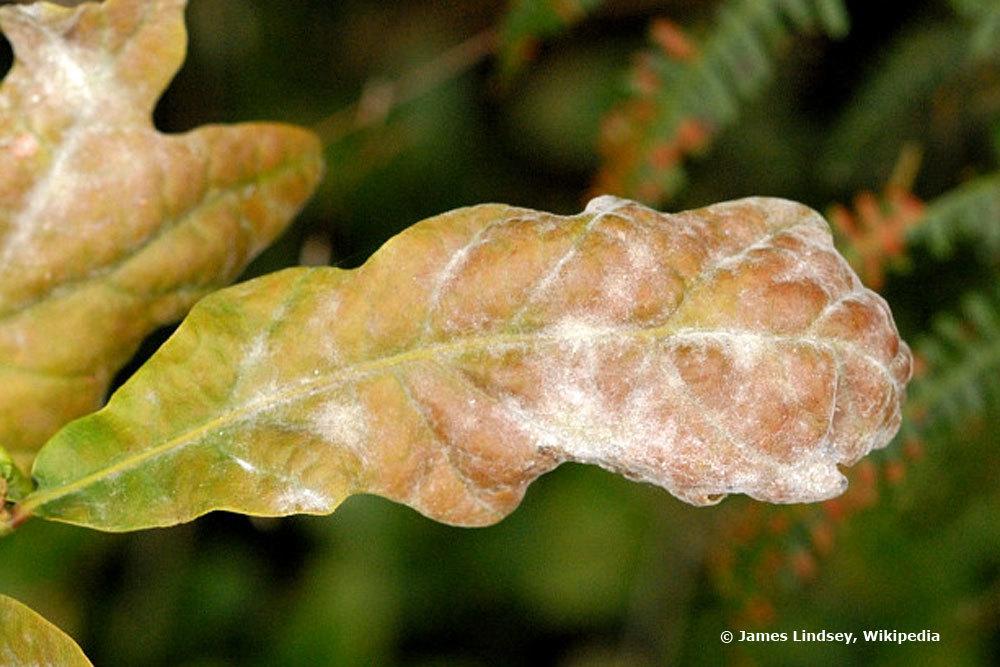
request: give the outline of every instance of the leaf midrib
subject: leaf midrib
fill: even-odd
[[[135,468],[146,461],[198,441],[203,434],[235,424],[248,417],[313,395],[336,386],[345,377],[360,378],[403,364],[449,356],[458,356],[492,347],[509,347],[531,343],[535,345],[554,345],[574,341],[594,341],[602,338],[679,339],[692,336],[753,337],[768,343],[797,343],[827,349],[836,357],[838,350],[846,350],[863,358],[886,375],[890,382],[895,383],[882,363],[843,340],[818,338],[804,334],[799,336],[719,329],[678,328],[668,323],[657,327],[617,329],[609,327],[592,331],[580,336],[548,336],[538,332],[467,337],[444,343],[437,343],[339,368],[332,372],[300,382],[289,390],[287,383],[282,389],[228,411],[155,447],[143,450],[116,463],[88,474],[75,481],[28,495],[19,506],[20,512],[27,514],[97,483]],[[110,405],[86,419],[93,419],[114,406]]]

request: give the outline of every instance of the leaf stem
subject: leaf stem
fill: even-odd
[[[12,510],[8,510],[7,506],[11,501],[7,493],[11,489],[7,479],[0,478],[0,538],[7,536],[26,521],[32,515],[27,511],[23,511],[19,504],[14,504]]]
[[[21,505],[17,503],[14,507],[9,520],[2,526],[0,526],[0,535],[4,535],[3,531],[5,528],[8,532],[12,532],[25,523],[29,519],[32,517],[30,510],[23,509]]]
[[[15,505],[14,510],[11,514],[5,510],[0,515],[0,538],[6,537],[12,533],[32,516],[29,512],[19,512],[19,507]]]
[[[498,40],[495,30],[491,28],[480,32],[428,62],[394,81],[372,79],[365,86],[359,99],[347,107],[332,114],[314,125],[313,129],[320,137],[324,146],[329,146],[340,141],[346,137],[381,123],[397,108],[420,97],[424,94],[473,67],[482,60],[495,52]]]

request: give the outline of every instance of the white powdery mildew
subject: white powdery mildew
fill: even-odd
[[[331,445],[344,448],[356,455],[361,461],[365,461],[371,437],[368,415],[363,406],[357,401],[346,401],[339,398],[335,398],[323,402],[310,416],[309,422],[311,431]]]
[[[269,405],[274,395],[280,393],[282,386],[278,381],[276,369],[271,361],[270,346],[266,330],[255,336],[245,348],[238,361],[236,380],[232,395],[236,401],[246,406],[241,421],[250,423],[257,420],[260,415],[273,407]]]
[[[620,333],[620,328],[601,323],[595,323],[579,318],[570,317],[565,318],[546,328],[540,332],[540,337],[552,339],[562,346],[569,346],[574,352],[582,348],[591,349],[594,341],[604,338],[613,337]]]
[[[12,265],[16,261],[20,264],[27,264],[26,259],[38,260],[42,255],[34,240],[40,233],[47,231],[52,219],[59,219],[58,208],[70,204],[65,199],[65,191],[73,189],[67,185],[75,181],[75,175],[68,163],[75,156],[82,141],[82,132],[74,131],[69,134],[61,144],[44,177],[35,184],[28,196],[28,202],[10,221],[10,232],[5,238],[5,243],[0,256],[0,266]],[[53,215],[41,216],[44,209],[57,209]]]
[[[670,334],[668,342],[673,345],[692,344],[700,347],[699,352],[704,355],[707,351],[704,346],[711,345],[725,352],[728,359],[732,361],[737,371],[746,372],[752,369],[768,351],[768,345],[772,348],[783,343],[795,342],[791,339],[785,339],[775,336],[765,336],[752,331],[719,329],[715,330],[681,329]]]
[[[244,459],[237,456],[231,456],[232,461],[237,464],[240,468],[249,473],[254,474],[259,474],[261,471],[254,465],[248,461]]]
[[[601,390],[599,358],[623,348],[621,342],[604,340],[603,348],[592,339],[586,342],[585,332],[599,331],[579,323],[562,325],[573,334],[561,347],[572,355],[570,363],[545,368],[540,402],[529,407],[507,396],[502,405],[533,437],[538,447],[558,453],[563,459],[600,466],[632,479],[664,487],[678,497],[695,504],[707,504],[718,501],[710,495],[760,487],[759,480],[732,474],[732,462],[713,457],[722,455],[717,443],[703,441],[689,431],[682,432],[674,414],[662,415],[665,394],[674,402],[684,400],[685,386],[670,362],[650,346],[636,366],[636,376],[648,382],[632,382],[623,403],[615,407]],[[693,489],[688,480],[678,476],[677,470],[688,466],[681,451],[682,444],[690,450],[701,452],[699,465],[711,468],[706,476],[728,480],[723,488]],[[716,424],[719,434],[725,431]]]
[[[336,506],[336,502],[328,496],[316,490],[298,486],[294,484],[288,484],[286,489],[277,498],[275,502],[275,510],[283,514],[306,513],[328,513]]]
[[[832,498],[844,492],[848,485],[848,480],[838,469],[836,460],[831,457],[829,452],[821,448],[814,452],[790,464],[776,466],[772,475],[762,474],[743,487],[733,488],[734,492],[744,493],[761,500],[788,502],[815,502]]]
[[[720,422],[715,415],[693,396],[672,359],[668,357],[661,360],[659,365],[667,394],[685,409],[679,414],[701,421],[714,439],[706,440],[699,436],[694,437],[694,442],[687,440],[692,438],[690,431],[685,433],[683,442],[679,433],[679,425],[671,421],[671,428],[661,435],[660,444],[664,457],[670,460],[673,468],[682,470],[696,464],[703,468],[707,465],[710,471],[703,473],[701,482],[693,484],[690,479],[657,468],[647,469],[647,481],[663,486],[676,496],[694,504],[712,504],[708,497],[712,495],[730,493],[743,483],[748,471],[738,465],[750,460],[753,456],[747,445],[736,438]],[[696,462],[686,460],[694,451],[700,460]],[[738,457],[735,467],[729,457]]]
[[[266,419],[272,421],[276,419],[275,412],[288,404],[290,399],[286,398],[290,387],[273,381],[269,381],[259,386],[252,387],[253,391],[248,395],[235,402],[233,410],[234,414],[233,423],[245,428],[253,428]]]
[[[558,427],[562,434],[560,447],[576,459],[596,458],[606,454],[619,428],[609,417],[597,384],[599,371],[597,352],[592,337],[600,329],[579,321],[564,321],[550,331],[550,335],[558,339],[561,351],[572,358],[572,363],[546,368],[540,411],[546,421]]]
[[[154,410],[159,410],[162,404],[161,398],[159,393],[153,389],[148,389],[144,395],[146,404]]]
[[[343,355],[337,345],[336,340],[333,334],[339,321],[342,302],[338,294],[334,292],[312,302],[313,311],[309,318],[305,329],[313,338],[315,344],[319,346],[323,357],[331,366],[337,366],[343,363]]]
[[[539,451],[556,452],[566,452],[565,443],[572,439],[563,426],[545,419],[534,406],[528,408],[512,396],[506,395],[500,398],[499,404],[503,411],[511,417],[511,423],[528,436]]]
[[[856,290],[844,293],[836,299],[830,301],[817,316],[807,332],[808,335],[812,336],[817,328],[821,327],[828,319],[831,316],[851,302],[857,303],[862,305],[869,301],[870,297],[863,293],[863,287]]]
[[[712,210],[739,209],[750,205],[760,210],[765,210],[772,227],[783,228],[804,224],[813,225],[818,221],[821,228],[827,226],[819,214],[797,202],[783,198],[754,196],[720,203],[707,207]],[[804,212],[807,217],[803,217]]]
[[[791,354],[801,345],[816,351],[835,368],[822,413],[827,431],[804,452],[787,461],[776,460],[756,442],[743,442],[724,426],[718,415],[695,399],[668,355],[646,354],[641,362],[646,369],[655,355],[660,387],[631,385],[623,402],[613,408],[601,389],[601,354],[606,354],[608,341],[622,341],[630,335],[628,323],[567,318],[543,329],[539,334],[556,345],[556,357],[537,374],[543,379],[538,404],[529,405],[507,396],[502,402],[506,410],[528,428],[539,446],[560,452],[566,459],[597,464],[664,487],[679,497],[699,505],[715,502],[726,493],[742,493],[771,502],[802,502],[826,499],[844,491],[846,480],[838,468],[841,455],[831,438],[840,385],[841,353],[859,354],[896,388],[885,400],[898,402],[903,385],[853,341],[830,341],[817,337],[812,330],[843,303],[855,299],[867,307],[880,298],[867,291],[835,250],[825,222],[815,213],[796,203],[780,200],[756,199],[719,205],[715,209],[737,208],[751,204],[767,212],[769,233],[728,256],[708,256],[703,271],[685,293],[706,288],[720,271],[739,267],[746,262],[784,254],[790,255],[769,279],[773,282],[807,283],[821,288],[829,301],[809,330],[783,336],[763,331],[721,328],[669,330],[669,320],[663,331],[664,351],[684,346],[695,367],[708,362],[707,351],[722,355],[737,377],[749,377],[776,355]],[[629,242],[623,233],[603,231],[627,249],[631,267],[608,267],[602,287],[602,295],[630,299],[629,286],[620,274],[649,268],[650,247]],[[737,382],[730,388],[733,405],[754,406],[745,417],[749,431],[765,433],[767,405],[755,405],[754,385]],[[714,436],[706,442],[662,411],[663,394],[688,405]],[[792,376],[780,372],[768,378],[793,405],[810,398]],[[631,223],[624,201],[608,197],[593,201],[586,210],[601,216],[613,213]],[[789,415],[782,424],[791,433],[809,433],[815,415]],[[888,423],[870,434],[872,447],[886,444],[896,429]],[[575,254],[571,250],[531,295],[544,291]],[[778,246],[776,240],[785,235],[796,237],[803,249],[795,252]],[[677,230],[705,234],[707,228],[690,219]],[[879,327],[895,332],[891,317],[885,308]],[[689,477],[690,470],[702,470],[703,484]],[[810,261],[820,254],[827,267],[824,271]],[[837,286],[824,282],[831,278],[840,281]],[[767,327],[766,311],[760,325]],[[879,405],[876,414],[890,406]]]
[[[704,406],[691,396],[685,383],[668,357],[650,353],[643,358],[642,367],[655,364],[657,371],[645,379],[658,378],[656,386],[633,384],[621,408],[611,409],[599,387],[597,353],[593,343],[581,345],[583,327],[576,326],[576,335],[566,345],[574,351],[573,364],[547,369],[542,401],[532,411],[509,399],[505,407],[528,427],[540,446],[559,451],[565,458],[578,462],[596,464],[638,480],[663,486],[676,496],[694,504],[713,504],[729,493],[745,493],[758,499],[776,501],[821,500],[841,493],[846,482],[825,446],[786,465],[775,461],[749,443],[742,443]],[[693,410],[715,436],[706,442],[689,429],[682,430],[675,415],[658,413],[667,395],[671,403],[685,405],[689,412]],[[741,349],[736,355],[748,369],[766,351],[759,337],[747,336],[736,345]],[[682,470],[702,469],[702,483],[693,483]],[[712,339],[725,341],[725,334],[713,334]],[[748,392],[748,387],[734,387],[737,392]],[[739,402],[747,400],[745,394],[733,399]]]
[[[539,402],[530,409],[508,399],[505,405],[525,420],[532,410],[535,416],[527,420],[533,436],[541,447],[558,451],[570,460],[601,465],[624,472],[612,462],[624,460],[636,443],[649,443],[659,426],[650,411],[655,403],[654,388],[631,384],[624,410],[612,408],[600,384],[606,360],[627,349],[632,341],[621,341],[620,329],[568,317],[543,331],[542,335],[556,342],[556,352],[562,363],[547,363],[545,355],[539,358],[539,375],[543,378]],[[651,361],[648,353],[639,365],[640,371]]]
[[[530,307],[534,305],[549,291],[555,287],[568,264],[578,255],[580,243],[591,233],[598,229],[601,224],[607,217],[618,213],[633,203],[627,200],[605,195],[591,200],[581,215],[593,215],[580,232],[580,236],[554,264],[550,270],[536,282],[524,299],[520,307],[511,317],[511,322],[516,324],[520,322]]]
[[[805,251],[794,253],[790,250],[780,249],[783,253],[795,256],[797,261],[786,270],[778,273],[771,278],[772,283],[787,282],[807,282],[820,288],[829,302],[816,317],[810,330],[814,329],[823,319],[841,305],[844,301],[854,298],[861,300],[870,298],[873,294],[865,289],[860,280],[843,257],[833,249],[832,238],[826,224],[815,212],[814,217],[807,219],[810,224],[800,223],[783,232],[782,236],[793,238],[802,243]],[[826,275],[814,260],[814,256],[821,256],[824,262],[832,262],[837,274],[831,278],[837,282],[830,284],[831,277]],[[838,283],[844,279],[848,282],[844,287]]]
[[[52,9],[39,4],[8,9],[8,19],[18,24],[20,30],[35,33],[43,38],[32,55],[33,68],[47,72],[46,76],[36,80],[44,89],[45,97],[66,110],[72,110],[75,117],[73,126],[66,131],[43,178],[35,184],[28,196],[28,203],[11,220],[4,246],[0,251],[0,267],[12,264],[14,258],[30,258],[36,256],[33,240],[52,216],[41,216],[42,211],[60,201],[73,179],[68,163],[76,155],[84,137],[83,122],[88,119],[95,120],[94,112],[98,107],[94,91],[95,78],[99,85],[113,85],[97,62],[91,62],[82,50],[73,48],[48,25],[47,15]],[[103,124],[91,123],[90,131],[103,129]],[[116,94],[110,93],[105,98],[111,100],[117,99]]]
[[[425,339],[430,336],[433,325],[433,319],[440,305],[442,298],[468,260],[474,250],[485,242],[489,234],[497,225],[519,219],[515,216],[514,218],[495,221],[481,228],[460,248],[451,255],[445,265],[438,274],[429,292],[428,303],[423,323],[421,336]]]
[[[289,307],[289,300],[285,299],[268,316],[267,323],[257,335],[245,347],[239,362],[237,377],[237,384],[248,384],[258,397],[262,397],[275,390],[277,386],[277,370],[272,362],[271,339],[275,328],[281,325],[285,321]]]
[[[610,195],[601,195],[590,200],[587,204],[583,212],[585,214],[591,214],[596,216],[600,216],[615,212],[632,205],[636,205],[635,202],[625,199]]]
[[[40,82],[49,97],[64,100],[79,113],[91,112],[98,106],[94,91],[95,81],[100,85],[114,84],[109,79],[100,59],[90,57],[84,48],[74,47],[60,34],[54,30],[50,17],[52,9],[39,3],[15,9],[23,16],[11,15],[15,20],[25,25],[30,25],[30,30],[43,37],[44,41],[31,56],[35,69],[44,69],[48,75],[45,80]],[[107,99],[116,99],[113,95]]]
[[[619,220],[627,224],[633,233],[628,234],[620,229],[605,227],[599,230],[604,237],[614,241],[616,245],[625,252],[626,262],[607,263],[600,291],[603,299],[608,301],[621,311],[630,312],[635,308],[635,288],[637,280],[647,279],[660,273],[663,267],[658,264],[658,259],[649,242],[643,242],[640,228],[630,216],[619,216]]]
[[[293,514],[297,512],[316,513],[326,513],[331,511],[337,503],[332,498],[323,492],[310,487],[301,478],[302,471],[290,473],[282,469],[271,466],[262,467],[263,464],[256,464],[239,455],[230,452],[226,454],[227,459],[254,478],[255,482],[267,486],[277,482],[278,495],[274,501],[272,509],[281,514]],[[244,451],[244,455],[250,456]]]
[[[240,361],[240,365],[242,369],[256,369],[264,362],[268,347],[268,338],[267,333],[263,332],[254,337]]]

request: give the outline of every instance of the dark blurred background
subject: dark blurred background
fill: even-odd
[[[595,468],[568,465],[534,483],[519,511],[495,527],[473,530],[444,527],[377,497],[354,497],[331,517],[260,520],[218,513],[170,530],[111,536],[34,520],[0,544],[0,590],[28,604],[74,636],[97,665],[432,665],[897,664],[1000,665],[1000,511],[995,400],[1000,379],[1000,334],[962,314],[962,295],[979,290],[994,315],[997,253],[975,234],[1000,234],[996,172],[1000,163],[1000,69],[988,23],[998,21],[994,3],[969,1],[847,2],[850,30],[787,25],[783,34],[758,38],[765,55],[737,29],[740,19],[779,3],[557,0],[532,2],[191,0],[189,59],[155,112],[159,128],[178,133],[205,123],[269,119],[318,126],[328,147],[327,179],[304,214],[248,271],[248,277],[303,262],[356,267],[392,235],[425,217],[464,205],[497,201],[564,213],[578,212],[597,183],[674,211],[751,194],[787,196],[832,213],[843,249],[890,302],[906,339],[929,339],[929,375],[917,380],[910,426],[889,449],[855,471],[847,498],[814,507],[766,508],[739,497],[702,510]],[[702,135],[661,161],[655,148],[683,135],[666,111],[693,60],[683,44],[711,44],[721,10],[732,9],[735,59],[753,85],[734,80],[735,113],[694,112]],[[942,641],[930,644],[721,644],[721,630],[938,631]],[[646,98],[663,127],[623,140],[631,154],[652,155],[639,182],[611,172],[624,144],[613,135],[615,112],[628,116]],[[970,182],[981,196],[961,238],[944,246],[922,242],[919,230],[962,203]],[[942,353],[937,320],[969,328]],[[151,337],[122,379],[170,334],[164,330]],[[0,41],[0,72],[12,61],[9,46]],[[819,8],[840,2],[787,2]]]

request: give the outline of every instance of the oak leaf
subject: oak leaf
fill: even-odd
[[[230,127],[211,126],[173,137],[158,133],[151,123],[152,107],[185,58],[186,37],[183,19],[185,0],[108,0],[69,8],[47,3],[0,8],[0,27],[12,43],[17,60],[0,88],[0,443],[25,467],[38,447],[64,423],[99,406],[113,373],[133,354],[139,342],[154,328],[180,318],[199,297],[228,283],[286,226],[316,185],[322,169],[318,140],[307,130],[275,124],[248,124]]]
[[[42,665],[58,665],[62,667],[82,667],[92,665],[77,645],[67,635],[26,606],[4,595],[0,595],[0,664],[13,666]]]
[[[734,492],[773,502],[813,502],[840,494],[847,484],[837,465],[849,465],[894,436],[912,360],[883,299],[864,287],[834,247],[825,221],[811,209],[785,200],[753,198],[668,216],[625,200],[601,197],[576,216],[565,217],[496,204],[462,209],[420,223],[391,240],[358,270],[290,269],[216,293],[197,305],[176,333],[100,412],[70,424],[42,449],[33,472],[39,486],[15,511],[112,531],[170,525],[219,508],[263,516],[330,512],[351,493],[372,493],[395,499],[441,522],[470,526],[491,524],[514,510],[533,479],[566,461],[592,463],[665,488],[683,500],[703,506]]]

